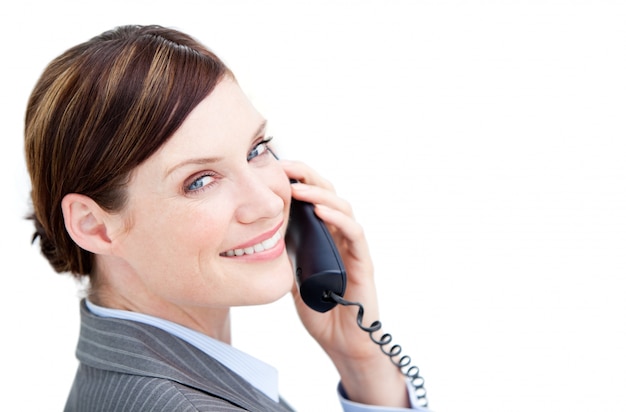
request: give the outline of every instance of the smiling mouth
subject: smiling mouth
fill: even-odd
[[[272,237],[249,247],[229,250],[220,254],[220,256],[226,257],[230,257],[248,255],[252,255],[255,253],[262,252],[272,248],[278,243],[282,236],[280,231],[276,231]]]

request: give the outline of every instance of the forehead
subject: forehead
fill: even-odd
[[[166,157],[168,164],[184,161],[191,156],[215,156],[221,154],[227,154],[229,150],[234,150],[238,142],[248,144],[264,120],[262,116],[254,107],[236,82],[227,76],[225,79],[219,82],[211,93],[195,107],[172,137],[152,156],[156,159]]]
[[[216,85],[213,91],[195,107],[180,127],[166,144],[177,140],[181,136],[191,138],[201,135],[218,138],[225,137],[233,138],[242,133],[250,132],[250,128],[255,129],[263,119],[235,81],[227,77]]]

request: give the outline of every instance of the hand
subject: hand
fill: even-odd
[[[356,321],[357,308],[338,306],[325,313],[319,313],[311,309],[303,302],[295,285],[292,292],[298,313],[306,329],[322,347],[334,363],[341,377],[343,387],[352,401],[366,404],[403,407],[408,406],[408,397],[403,377],[399,370],[371,339],[368,334],[359,328]],[[282,165],[287,175],[301,183],[292,184],[292,196],[296,199],[314,204],[317,216],[324,221],[332,235],[342,257],[347,275],[346,300],[361,303],[364,307],[364,324],[368,326],[379,317],[375,286],[373,265],[363,229],[356,221],[349,203],[337,196],[331,183],[321,177],[313,170],[302,163],[282,160]]]

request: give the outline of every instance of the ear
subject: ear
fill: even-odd
[[[111,244],[107,231],[106,216],[109,214],[101,208],[98,204],[89,197],[84,195],[73,193],[69,193],[63,199],[61,205],[66,229],[71,237],[77,245],[86,250],[98,254],[108,254]]]

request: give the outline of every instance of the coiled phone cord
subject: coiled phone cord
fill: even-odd
[[[363,319],[364,309],[362,303],[348,301],[339,295],[332,291],[328,291],[325,297],[333,300],[337,303],[346,306],[358,306],[357,321],[359,328],[366,332],[368,332],[372,341],[380,346],[382,352],[388,356],[393,364],[397,366],[405,376],[409,378],[414,388],[414,392],[419,406],[427,407],[428,403],[426,395],[426,390],[424,386],[424,378],[419,375],[420,371],[418,367],[413,365],[409,366],[411,362],[410,356],[406,355],[401,356],[398,360],[393,359],[399,356],[402,350],[401,346],[397,344],[392,345],[388,351],[384,347],[392,342],[392,337],[389,333],[385,333],[378,339],[374,338],[374,333],[382,328],[382,323],[376,319],[369,327],[363,325]]]

